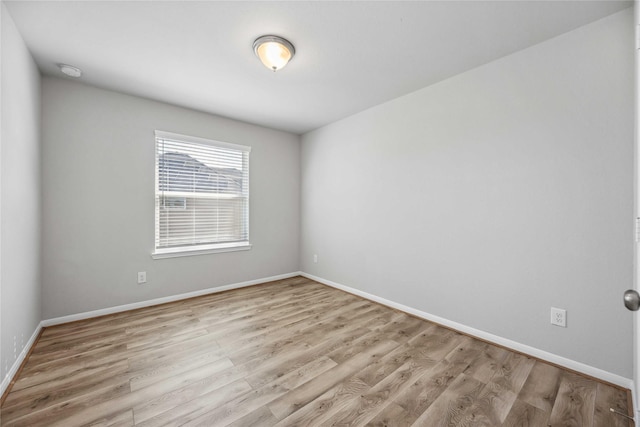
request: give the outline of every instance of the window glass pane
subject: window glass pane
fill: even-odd
[[[156,136],[156,249],[174,248],[225,243],[248,242],[249,236],[248,218],[249,200],[249,148],[211,141],[204,143],[200,139],[196,142],[188,140],[196,138],[174,136],[163,132],[161,136]]]

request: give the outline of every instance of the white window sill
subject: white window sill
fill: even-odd
[[[159,259],[179,257],[200,255],[216,253],[250,250],[252,246],[249,242],[240,242],[238,243],[233,243],[209,245],[204,245],[196,247],[169,248],[165,249],[158,249],[150,255],[154,259]]]

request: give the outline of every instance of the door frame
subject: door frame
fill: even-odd
[[[635,34],[634,73],[634,81],[635,85],[634,92],[634,206],[634,262],[633,285],[636,290],[640,292],[640,204],[640,100],[640,4],[640,0],[634,0],[634,30]],[[640,396],[640,317],[639,312],[633,312],[633,376],[632,399],[635,410],[634,416],[640,414],[638,397]]]

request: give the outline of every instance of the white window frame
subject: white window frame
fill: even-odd
[[[154,156],[155,181],[154,186],[154,201],[156,205],[154,209],[154,250],[151,255],[153,259],[157,259],[198,255],[225,252],[229,252],[247,250],[251,249],[252,245],[249,241],[249,193],[248,182],[246,191],[247,197],[246,218],[247,236],[247,240],[230,242],[168,247],[160,248],[156,246],[158,239],[159,210],[157,199],[159,196],[159,167],[157,155],[157,139],[164,139],[201,145],[207,145],[219,148],[224,148],[246,152],[249,156],[252,147],[247,146],[218,141],[197,137],[156,130],[154,141],[154,150],[156,154]],[[248,158],[247,159],[247,169],[249,169]],[[249,171],[247,170],[247,179],[249,175]]]

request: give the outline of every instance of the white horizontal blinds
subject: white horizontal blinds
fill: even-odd
[[[248,242],[249,236],[248,211],[249,205],[249,147],[239,146],[160,132],[156,133],[156,236],[155,243],[156,249],[191,247],[195,249],[200,245]]]

